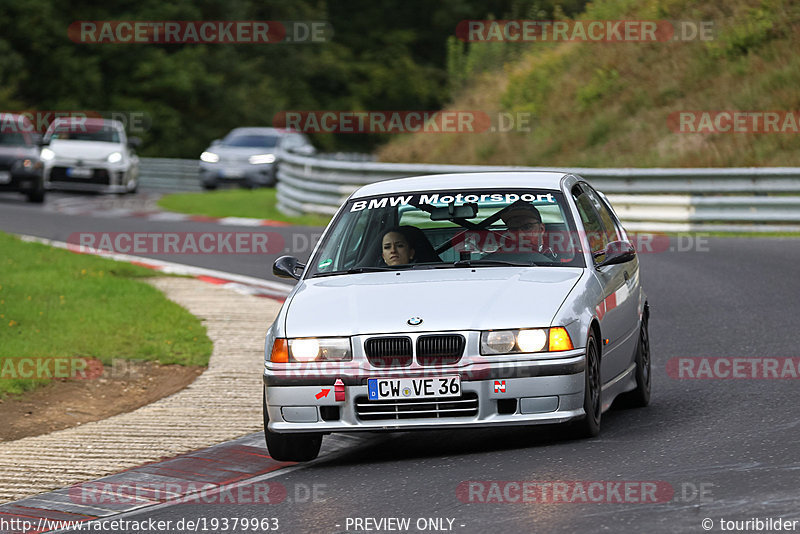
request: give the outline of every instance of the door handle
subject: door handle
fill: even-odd
[[[630,278],[628,272],[626,271],[624,271],[624,277],[625,281],[629,281]]]

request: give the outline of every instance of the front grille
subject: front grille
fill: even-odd
[[[412,343],[410,337],[378,337],[367,339],[364,346],[366,355],[368,360],[373,366],[381,368],[400,367],[404,367],[410,365],[412,361]]]
[[[439,335],[428,335],[419,337],[417,341],[417,360],[419,364],[424,366],[439,365],[450,365],[458,362],[462,356],[465,346],[465,337],[459,334],[443,334]]]
[[[369,401],[366,396],[360,396],[355,399],[355,407],[358,418],[364,421],[409,419],[426,418],[475,417],[478,412],[478,395],[473,392],[466,392],[460,398],[415,399]]]
[[[110,184],[108,171],[104,169],[94,169],[92,176],[88,178],[77,178],[67,176],[67,167],[52,167],[50,174],[50,181],[61,182],[100,184],[106,185]]]

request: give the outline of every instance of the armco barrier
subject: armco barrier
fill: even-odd
[[[162,158],[140,158],[139,177],[140,188],[165,192],[196,191],[202,191],[199,179],[199,160],[193,160]]]
[[[643,231],[787,232],[800,232],[800,168],[779,167],[674,169],[660,168],[625,168],[617,169],[518,167],[380,163],[372,162],[338,161],[284,154],[279,168],[277,189],[279,208],[287,214],[317,214],[332,215],[351,192],[363,185],[392,178],[430,174],[540,170],[575,173],[580,175],[606,194],[628,230]]]

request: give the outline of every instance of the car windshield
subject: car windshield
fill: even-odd
[[[274,148],[277,144],[279,136],[271,135],[237,134],[225,137],[223,144],[227,146],[241,147]]]
[[[119,132],[116,128],[97,125],[86,124],[80,125],[57,127],[49,136],[49,141],[58,140],[70,140],[99,142],[120,143],[120,136]]]
[[[554,190],[493,190],[472,191],[439,191],[406,194],[400,193],[350,200],[333,223],[309,265],[308,276],[316,276],[401,269],[425,269],[471,267],[533,266],[541,267],[584,266],[580,243],[562,194]]]

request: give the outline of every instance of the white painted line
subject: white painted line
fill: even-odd
[[[262,219],[249,218],[235,217],[226,217],[218,220],[217,223],[222,225],[245,226],[251,226],[258,227],[264,225]]]
[[[177,213],[169,212],[162,212],[150,215],[144,218],[149,220],[156,221],[180,221],[189,220],[189,215]]]
[[[203,493],[206,498],[226,491],[230,491],[241,486],[252,484],[280,476],[315,465],[319,463],[335,459],[351,451],[344,443],[333,450],[320,456],[313,461],[301,463],[277,469],[267,473],[204,491]],[[90,523],[115,519],[124,519],[145,512],[149,512],[177,505],[186,504],[193,494],[186,494],[174,499],[150,506],[144,506],[128,511],[87,521],[84,523]],[[49,531],[54,534],[69,531],[66,529]],[[360,437],[363,443],[370,442],[369,438]],[[94,529],[86,528],[87,532]],[[202,492],[198,491],[197,496]]]

